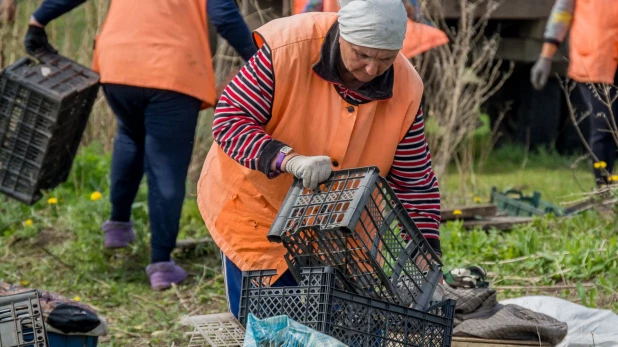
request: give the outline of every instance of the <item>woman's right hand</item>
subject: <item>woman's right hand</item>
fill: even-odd
[[[308,189],[315,190],[319,184],[327,180],[332,173],[331,160],[328,156],[307,156],[297,155],[288,160],[285,166],[285,171],[292,174],[299,179],[303,179],[303,186]]]

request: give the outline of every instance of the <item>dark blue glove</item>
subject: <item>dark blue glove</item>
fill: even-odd
[[[44,28],[32,25],[30,25],[26,34],[24,42],[24,45],[27,53],[33,56],[40,53],[52,53],[56,54],[59,52],[49,44],[47,35]]]

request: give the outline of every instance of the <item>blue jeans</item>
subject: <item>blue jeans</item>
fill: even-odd
[[[187,170],[190,163],[193,148],[194,138],[201,101],[193,97],[172,91],[113,84],[103,84],[103,89],[107,100],[117,119],[118,128],[114,143],[111,167],[111,199],[112,208],[111,221],[128,222],[131,217],[131,209],[144,173],[147,175],[149,216],[151,235],[151,259],[152,263],[170,260],[170,255],[176,244],[182,207],[185,196]]]
[[[240,303],[242,284],[242,271],[224,255],[222,253],[222,262],[226,291],[230,312],[238,319],[240,307]],[[297,286],[298,284],[289,270],[288,269],[271,287],[280,287]]]

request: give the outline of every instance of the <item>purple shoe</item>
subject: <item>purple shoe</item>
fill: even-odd
[[[167,262],[160,262],[151,264],[147,266],[146,271],[149,277],[152,290],[162,290],[170,288],[173,283],[178,284],[187,278],[187,274],[184,269],[177,265],[172,261]]]
[[[105,234],[105,248],[121,248],[128,247],[131,242],[135,240],[135,234],[132,222],[123,222],[107,221],[102,225],[102,229]]]

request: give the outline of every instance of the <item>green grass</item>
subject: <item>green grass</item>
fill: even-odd
[[[108,179],[109,159],[97,145],[91,145],[80,150],[68,181],[31,207],[9,200],[0,204],[0,273],[0,281],[26,285],[55,292],[71,298],[78,296],[82,302],[92,305],[108,320],[110,334],[101,340],[101,346],[153,345],[157,346],[184,345],[187,341],[181,334],[188,330],[177,323],[186,314],[204,314],[224,311],[226,307],[217,251],[214,246],[189,254],[176,253],[175,258],[191,272],[190,279],[176,290],[151,292],[144,269],[149,261],[149,241],[145,181],[132,208],[138,234],[137,242],[129,249],[118,251],[104,250],[100,224],[107,218],[110,209]],[[447,269],[475,264],[487,267],[493,284],[499,288],[500,298],[537,293],[548,293],[590,306],[617,309],[618,266],[617,219],[611,216],[588,213],[573,218],[559,219],[548,217],[538,219],[530,225],[519,227],[510,232],[465,231],[459,223],[449,223],[442,228],[443,259]],[[522,169],[525,151],[515,148],[504,148],[490,156],[485,169],[472,180],[463,181],[454,174],[441,180],[441,190],[448,204],[457,202],[472,203],[471,196],[460,196],[461,186],[465,185],[472,194],[487,199],[491,187],[526,186],[525,192],[540,190],[543,198],[557,204],[567,195],[581,192],[568,166],[572,160],[547,153],[530,154],[526,166]],[[207,236],[194,196],[189,196],[183,209],[181,238]],[[583,168],[576,171],[576,176],[584,183],[591,182],[590,174]],[[557,286],[569,289],[536,291],[532,286]],[[92,201],[90,197],[95,190],[102,193],[103,199]],[[49,205],[46,200],[52,197],[58,200],[57,205]],[[26,220],[31,220],[33,224],[26,227]]]
[[[522,190],[526,195],[531,195],[533,191],[538,191],[542,194],[541,198],[552,202],[557,205],[566,204],[582,197],[577,194],[591,191],[594,187],[594,182],[591,171],[588,170],[585,162],[580,163],[574,171],[570,167],[575,160],[573,157],[561,156],[543,150],[533,153],[527,153],[523,147],[506,146],[491,154],[482,169],[476,168],[476,173],[464,180],[457,174],[457,170],[453,166],[447,176],[439,182],[443,200],[443,204],[450,205],[474,203],[474,197],[480,197],[485,202],[489,199],[492,186],[496,186],[500,190],[511,188]]]
[[[179,291],[151,292],[144,269],[149,262],[149,242],[145,179],[133,207],[133,214],[136,225],[137,241],[129,250],[109,251],[102,248],[103,236],[99,226],[108,216],[110,211],[108,181],[109,157],[103,155],[100,148],[91,146],[81,150],[76,158],[71,176],[67,182],[48,194],[32,208],[7,199],[0,206],[0,255],[0,281],[21,284],[58,293],[70,298],[79,297],[82,302],[92,305],[109,321],[110,335],[102,339],[102,346],[155,345],[170,345],[171,341],[182,342],[182,328],[176,325],[180,317],[198,308],[198,313],[220,312],[226,307],[222,279],[214,246],[193,254],[175,254],[176,258],[192,275],[187,283],[179,287]],[[183,209],[181,238],[207,235],[194,198],[188,198]],[[103,199],[91,202],[90,195],[95,191],[102,192]],[[53,206],[46,202],[50,198],[56,198],[59,202]],[[26,220],[32,220],[32,225],[26,227]],[[183,305],[178,297],[187,301]]]

